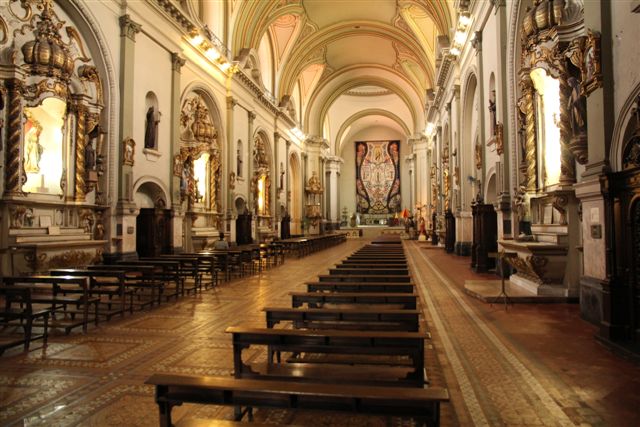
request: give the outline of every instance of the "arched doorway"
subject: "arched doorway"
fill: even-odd
[[[290,186],[291,184],[290,193],[291,195],[290,208],[291,224],[290,222],[291,234],[296,235],[302,234],[302,193],[301,176],[300,163],[296,153],[292,153],[289,159],[291,179]]]
[[[171,239],[172,235],[171,222],[171,210],[166,208],[167,204],[164,192],[158,185],[152,182],[144,182],[138,189],[135,194],[134,199],[139,209],[139,214],[136,219],[136,251],[139,257],[151,257],[171,253]]]

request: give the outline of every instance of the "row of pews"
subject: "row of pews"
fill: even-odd
[[[81,268],[51,270],[45,275],[0,277],[0,355],[8,348],[22,345],[25,351],[29,350],[31,342],[40,339],[46,347],[50,329],[61,329],[68,335],[74,328],[81,328],[85,334],[89,325],[111,320],[114,316],[123,317],[136,311],[153,308],[167,302],[217,286],[221,282],[257,273],[284,263],[287,244],[275,242],[268,244],[237,246],[225,251],[207,250],[195,253],[185,253],[120,261],[115,264],[91,265]],[[308,239],[313,242],[313,251],[323,249],[346,241],[344,234],[331,234]]]
[[[264,307],[266,322],[263,328],[236,326],[227,328],[233,347],[234,377],[204,377],[155,374],[145,382],[155,386],[161,426],[173,426],[172,408],[183,403],[195,403],[234,406],[235,422],[247,418],[253,421],[253,408],[274,408],[340,411],[411,418],[419,425],[439,426],[441,403],[449,400],[448,390],[429,386],[425,366],[425,342],[430,336],[424,325],[419,308],[419,300],[399,238],[386,236],[358,250],[316,281],[306,282],[304,291],[291,293],[291,307]],[[249,349],[262,348],[265,356],[249,359],[266,361],[249,363],[245,353]],[[205,424],[206,420],[181,420],[180,425],[198,422]]]

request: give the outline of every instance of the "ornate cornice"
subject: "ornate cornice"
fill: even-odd
[[[194,31],[196,27],[188,16],[184,12],[183,10],[174,3],[178,3],[171,0],[153,0],[149,2],[157,4],[162,12],[182,29],[187,33]]]

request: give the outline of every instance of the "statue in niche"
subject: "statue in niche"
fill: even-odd
[[[239,148],[237,151],[237,165],[236,172],[237,176],[242,176],[242,165],[243,161],[241,156],[241,152]]]
[[[134,166],[134,157],[135,141],[131,138],[126,138],[123,142],[123,164],[125,165]]]
[[[40,171],[39,163],[45,148],[40,143],[40,136],[42,131],[42,127],[38,122],[31,118],[30,117],[27,123],[25,155],[24,162],[24,168],[26,173],[39,173]]]
[[[475,163],[476,169],[481,169],[482,167],[482,146],[478,141],[475,145]]]
[[[150,149],[157,149],[157,132],[158,124],[160,120],[161,112],[156,112],[154,106],[150,106],[146,114],[146,121],[145,134],[144,147]]]
[[[101,126],[98,123],[87,135],[89,139],[85,147],[85,170],[94,170],[96,167],[96,153],[98,146],[98,138],[105,133]],[[94,141],[96,145],[94,148]]]
[[[572,76],[567,79],[567,82],[571,88],[571,95],[568,101],[568,106],[571,111],[571,122],[573,135],[577,136],[586,132],[586,105],[585,107],[586,100],[581,94],[581,82],[576,78]]]
[[[182,176],[183,168],[182,159],[180,155],[176,154],[173,159],[173,175],[177,177],[181,177]]]
[[[283,163],[281,161],[280,166],[281,171],[280,173],[279,190],[283,190],[284,188],[284,180],[285,172]]]
[[[496,133],[496,125],[497,121],[496,116],[495,90],[491,90],[491,95],[489,101],[489,108],[488,106],[490,117],[490,135],[495,137]]]

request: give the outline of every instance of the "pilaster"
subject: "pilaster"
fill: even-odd
[[[170,184],[172,211],[172,228],[173,232],[172,241],[172,245],[174,252],[180,252],[183,247],[183,235],[182,235],[184,216],[181,203],[180,188],[182,161],[180,154],[180,106],[181,68],[185,65],[186,61],[178,52],[171,52],[172,67],[171,80],[171,101],[170,122],[171,136],[170,145],[171,155],[169,161],[173,162],[170,166],[172,173]]]

